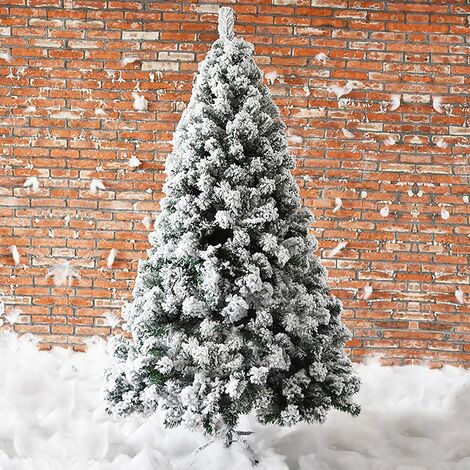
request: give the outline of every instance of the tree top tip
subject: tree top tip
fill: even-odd
[[[235,37],[234,30],[234,22],[235,24],[234,10],[229,7],[220,7],[218,14],[218,30],[220,39],[226,39],[231,40]]]

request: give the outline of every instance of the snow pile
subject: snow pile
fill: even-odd
[[[108,361],[105,343],[101,340],[91,340],[87,354],[58,349],[47,352],[38,352],[31,337],[16,338],[8,333],[0,337],[0,470],[7,470],[200,470],[247,470],[252,468],[245,451],[236,443],[228,450],[218,443],[210,445],[196,454],[192,452],[207,441],[203,436],[180,428],[164,429],[158,415],[149,418],[133,417],[118,422],[105,414],[102,399],[103,371]],[[298,425],[291,429],[257,425],[251,418],[244,418],[238,429],[256,431],[248,440],[260,458],[259,470],[467,470],[470,466],[470,371],[451,367],[435,370],[417,366],[397,367],[381,367],[375,362],[355,366],[364,383],[358,399],[364,409],[358,419],[334,410],[324,425]]]

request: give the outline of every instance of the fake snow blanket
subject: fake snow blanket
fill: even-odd
[[[193,451],[208,441],[205,437],[182,428],[164,429],[158,414],[149,418],[133,417],[118,421],[106,415],[102,398],[103,372],[109,360],[104,340],[90,341],[88,352],[83,354],[61,349],[40,353],[31,337],[18,338],[9,334],[0,336],[0,470],[200,470],[247,470],[252,468],[247,452],[237,444],[228,449],[216,442],[197,453]],[[356,418],[333,410],[323,425],[298,425],[292,428],[259,425],[250,417],[243,418],[239,429],[255,431],[248,441],[260,460],[258,470],[470,470],[470,371],[447,366],[439,370],[431,370],[424,366],[380,367],[376,361],[354,366],[364,383],[357,400],[362,406],[362,414]]]

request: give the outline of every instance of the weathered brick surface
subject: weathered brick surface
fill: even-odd
[[[320,242],[319,254],[329,269],[333,291],[344,301],[346,321],[355,334],[349,346],[355,360],[373,352],[384,354],[389,362],[407,362],[425,358],[435,365],[446,363],[470,364],[469,266],[470,30],[470,5],[465,0],[441,1],[249,0],[231,2],[238,14],[237,31],[256,45],[257,62],[264,70],[289,131],[292,151],[298,159],[297,175],[303,199],[317,217],[313,230]],[[10,321],[15,310],[21,314],[15,330],[43,335],[45,344],[65,344],[81,349],[86,336],[110,334],[106,313],[119,315],[120,307],[130,296],[138,258],[145,257],[148,231],[141,220],[155,217],[165,176],[163,170],[173,131],[191,94],[193,74],[215,36],[218,2],[62,0],[14,0],[0,2],[0,290]],[[56,287],[46,275],[52,266],[65,260],[81,275],[68,286]],[[133,110],[135,88],[150,103],[146,111]],[[36,193],[22,185],[29,176],[37,176],[41,188]],[[344,87],[350,80],[352,90],[338,101],[333,86]],[[107,188],[92,195],[89,183],[99,178]],[[22,260],[15,267],[9,246],[16,245]],[[132,171],[127,164],[132,155],[140,158],[142,166]],[[114,266],[107,268],[107,257],[113,247],[118,250]],[[400,107],[390,111],[392,95],[400,95]],[[454,293],[460,285],[465,303],[460,305]],[[348,244],[334,256],[329,252],[341,242]],[[370,284],[373,292],[364,300],[364,288]],[[4,329],[13,328],[4,316]]]

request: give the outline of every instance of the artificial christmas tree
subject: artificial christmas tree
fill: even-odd
[[[301,205],[298,188],[291,173],[294,163],[288,152],[285,127],[252,56],[254,46],[234,36],[232,9],[222,8],[219,15],[219,37],[201,64],[191,100],[175,132],[172,152],[167,161],[166,193],[151,241],[148,259],[140,263],[132,303],[123,311],[127,326],[132,333],[132,343],[120,337],[113,340],[114,366],[107,371],[106,397],[109,411],[123,415],[135,412],[149,413],[161,405],[167,426],[183,424],[190,427],[202,428],[209,434],[231,436],[240,415],[254,410],[260,422],[290,425],[300,422],[322,421],[331,407],[355,414],[360,410],[351,399],[359,387],[359,380],[352,372],[352,365],[342,349],[350,333],[340,321],[341,303],[329,291],[326,282],[326,271],[314,255],[317,240],[308,232],[312,216]]]

